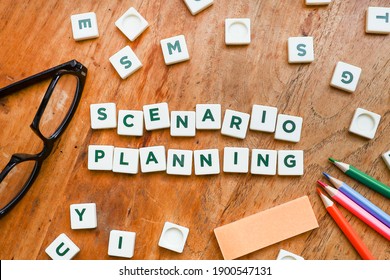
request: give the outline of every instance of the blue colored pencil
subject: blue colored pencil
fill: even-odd
[[[357,204],[364,209],[378,220],[390,228],[390,216],[381,209],[374,204],[359,193],[349,186],[344,182],[335,178],[324,172],[323,171],[323,175],[341,192]]]

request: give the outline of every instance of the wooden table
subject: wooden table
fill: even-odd
[[[388,0],[335,0],[329,6],[309,7],[302,1],[236,1],[218,0],[208,9],[195,16],[191,15],[183,1],[101,1],[29,1],[1,0],[0,5],[0,87],[75,58],[88,67],[88,75],[81,102],[71,123],[56,145],[51,155],[44,163],[37,180],[22,201],[0,221],[0,259],[49,259],[44,250],[61,232],[67,235],[82,249],[75,259],[114,259],[107,255],[109,232],[114,229],[137,232],[134,259],[223,259],[212,229],[217,227],[308,194],[319,223],[319,228],[252,253],[241,259],[275,259],[281,248],[310,259],[360,259],[357,253],[327,213],[315,190],[316,180],[322,178],[321,171],[327,171],[345,181],[386,211],[390,212],[389,200],[344,175],[326,160],[330,155],[352,164],[385,183],[390,185],[390,173],[380,155],[390,149],[390,36],[365,34],[365,13],[368,6],[388,6]],[[305,172],[303,177],[262,176],[247,174],[226,174],[183,177],[168,175],[164,172],[132,175],[87,170],[87,151],[90,144],[101,144],[135,148],[158,145],[168,148],[192,149],[219,148],[222,163],[223,148],[229,146],[270,149],[302,149],[305,153]],[[304,117],[301,142],[295,144],[276,140],[273,134],[249,131],[245,139],[241,140],[221,135],[220,131],[197,131],[196,137],[184,138],[171,137],[169,129],[147,132],[141,137],[118,136],[116,129],[92,130],[90,126],[89,104],[115,102],[118,109],[141,109],[144,104],[167,102],[170,110],[194,110],[197,103],[220,103],[223,111],[230,109],[250,113],[253,104],[275,106],[282,113]],[[2,169],[14,152],[38,152],[41,145],[29,127],[48,84],[44,83],[0,99],[0,124],[1,128],[0,163]],[[357,91],[351,94],[330,87],[331,76],[337,61],[343,61],[363,68]],[[353,115],[358,106],[382,115],[375,139],[368,140],[347,132]],[[226,46],[224,42],[224,19],[230,17],[247,17],[251,19],[252,42],[247,46]],[[287,37],[313,35],[315,46],[315,61],[309,64],[287,64]],[[132,5],[150,22],[150,27],[134,42],[130,42],[113,24]],[[339,207],[378,259],[390,259],[390,243],[344,209]],[[181,255],[157,246],[165,220],[190,228],[190,232],[184,251]],[[91,230],[70,230],[69,204],[96,202],[99,227]],[[70,15],[93,11],[97,14],[100,36],[96,39],[77,42],[72,38]],[[159,40],[181,34],[185,34],[191,59],[186,62],[171,66],[165,66]],[[145,66],[125,80],[121,79],[107,59],[127,44],[133,49]]]

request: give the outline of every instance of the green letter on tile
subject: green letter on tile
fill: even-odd
[[[129,163],[128,162],[124,162],[124,154],[122,151],[120,154],[120,165],[129,165]]]
[[[129,124],[127,121],[128,118],[130,118],[134,119],[134,116],[130,114],[128,115],[126,115],[123,119],[123,124],[127,127],[132,127],[135,125],[132,123]]]
[[[212,161],[211,154],[208,154],[208,155],[207,159],[204,155],[200,155],[201,167],[204,167],[204,163],[206,162],[208,166],[212,167],[210,166],[212,166]]]
[[[262,163],[267,167],[269,166],[269,155],[268,153],[264,159],[263,155],[259,154],[258,155],[257,162],[257,166],[261,166],[261,162]]]
[[[298,52],[299,50],[298,56],[305,56],[307,52],[306,53],[305,47],[306,49],[306,45],[304,44],[298,44],[297,47]]]
[[[149,109],[150,116],[150,120],[152,121],[156,121],[160,120],[160,118],[158,112],[159,108],[153,108]]]
[[[122,249],[122,246],[123,238],[124,237],[120,236],[119,239],[118,249]]]
[[[155,164],[158,164],[157,158],[155,156],[153,152],[149,152],[147,159],[146,164],[149,164],[150,160],[151,161],[155,162]]]
[[[176,127],[177,128],[181,127],[180,126],[181,123],[185,128],[188,128],[188,116],[186,116],[185,115],[184,120],[179,116],[177,116]]]
[[[236,116],[232,116],[231,122],[230,124],[230,128],[233,128],[233,126],[236,126],[236,129],[239,130],[240,130],[240,124],[242,123],[242,119],[240,117]]]
[[[172,55],[173,51],[175,51],[177,49],[179,53],[181,52],[181,48],[179,40],[176,40],[173,46],[171,43],[168,43],[167,45],[169,53],[169,55]]]
[[[100,120],[104,120],[107,119],[107,114],[105,113],[106,109],[107,108],[101,107],[103,108],[99,108],[97,111],[98,115],[99,115],[98,119]]]
[[[105,156],[105,152],[102,150],[95,150],[95,162],[98,162],[98,160],[104,158]]]
[[[59,256],[63,256],[71,249],[67,248],[62,252],[60,252],[60,249],[65,245],[63,241],[56,249],[56,252]]]
[[[75,211],[78,215],[79,217],[79,221],[82,221],[82,217],[84,214],[86,210],[86,208],[85,209],[84,207],[80,213],[78,209],[75,209]]]
[[[202,122],[206,121],[206,119],[209,119],[214,122],[215,120],[210,109],[207,109],[203,117]]]
[[[182,167],[184,167],[184,159],[185,159],[184,155],[181,155],[181,158],[179,159],[178,155],[174,154],[173,157],[173,167],[176,167],[176,162],[178,162],[178,164]]]
[[[293,121],[289,120],[288,120],[284,122],[282,126],[283,130],[287,133],[291,133],[295,131],[296,127],[296,125]],[[291,124],[291,128],[289,130],[287,127],[288,124]]]
[[[294,155],[289,155],[284,158],[284,163],[286,167],[291,168],[295,167],[296,166],[296,162],[295,157]],[[291,159],[290,161],[288,160]]]
[[[92,19],[83,19],[78,21],[79,25],[79,28],[80,30],[84,28],[82,27],[86,28],[89,27],[87,28],[91,28],[92,27],[91,20]]]
[[[342,74],[342,77],[341,82],[345,83],[346,84],[350,84],[353,80],[353,75],[352,73],[348,71],[344,71]]]
[[[120,59],[120,63],[123,65],[125,65],[125,69],[127,69],[131,67],[132,66],[132,62],[128,59],[128,56],[124,56]]]

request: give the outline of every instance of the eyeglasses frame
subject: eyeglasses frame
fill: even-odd
[[[26,78],[0,89],[0,98],[11,94],[30,86],[41,82],[51,78],[52,79],[30,126],[33,131],[44,143],[42,151],[36,154],[29,154],[17,153],[12,155],[10,160],[0,174],[0,183],[17,164],[28,161],[35,161],[35,165],[29,177],[20,191],[9,203],[0,210],[0,219],[6,214],[21,200],[33,184],[39,173],[43,162],[51,153],[53,149],[54,143],[61,135],[65,130],[73,116],[77,108],[81,98],[84,87],[88,69],[75,59]],[[66,74],[74,75],[77,79],[77,83],[75,95],[71,105],[64,119],[54,133],[50,137],[46,138],[41,132],[39,128],[39,123],[41,119],[59,79]]]

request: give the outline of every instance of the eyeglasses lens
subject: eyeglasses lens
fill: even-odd
[[[70,109],[72,105],[76,94],[78,79],[76,76],[69,74],[63,74],[59,79],[56,84],[48,103],[45,109],[39,124],[39,130],[41,131],[42,135],[48,138],[54,134],[61,126],[61,125],[68,115]]]
[[[37,161],[32,161],[28,161],[22,162],[14,166],[0,184],[0,210],[4,207],[21,192],[23,188],[31,176]]]

